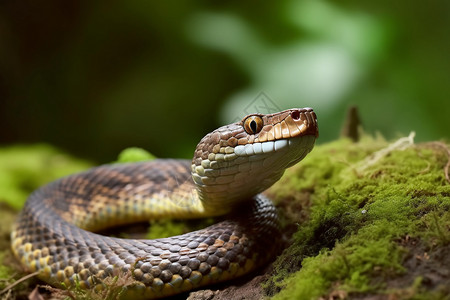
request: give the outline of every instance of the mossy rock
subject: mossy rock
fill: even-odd
[[[414,145],[410,136],[390,145],[381,138],[376,139],[365,137],[359,143],[343,140],[317,146],[304,161],[288,170],[280,181],[268,191],[282,210],[285,229],[296,223],[295,232],[292,237],[292,244],[275,260],[273,273],[264,284],[266,294],[276,299],[339,299],[343,298],[358,299],[387,299],[388,295],[394,299],[446,299],[450,293],[450,183],[444,172],[450,158],[449,146],[439,142]]]

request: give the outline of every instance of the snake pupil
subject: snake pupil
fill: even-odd
[[[257,124],[255,120],[252,120],[250,123],[250,127],[253,133],[256,133],[257,129]]]

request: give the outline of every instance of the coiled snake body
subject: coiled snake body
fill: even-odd
[[[264,263],[273,255],[279,230],[276,210],[269,200],[259,193],[266,189],[279,179],[286,169],[302,159],[312,150],[318,131],[316,116],[311,108],[288,110],[269,115],[255,114],[247,116],[240,122],[221,127],[205,136],[198,145],[192,161],[162,159],[140,163],[105,165],[55,181],[35,191],[28,199],[14,227],[12,234],[12,248],[15,255],[29,271],[38,271],[41,279],[57,286],[64,284],[69,287],[77,282],[83,288],[103,288],[102,280],[110,276],[116,276],[130,272],[134,281],[126,290],[126,296],[136,298],[158,298],[190,290],[205,285],[227,280],[245,274]],[[116,238],[101,235],[93,232],[112,226],[146,220],[150,218],[193,218],[224,215],[224,221],[201,230],[177,236],[152,240],[136,240]]]

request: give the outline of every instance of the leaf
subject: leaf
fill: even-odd
[[[28,295],[28,299],[31,300],[44,300],[44,298],[39,292],[38,287],[35,287],[32,292]]]

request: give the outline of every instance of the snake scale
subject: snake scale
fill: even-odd
[[[159,298],[238,277],[266,263],[274,254],[277,238],[280,234],[276,210],[270,200],[260,193],[277,181],[287,168],[302,160],[312,149],[318,134],[317,117],[311,108],[287,110],[272,114],[252,114],[245,117],[242,121],[221,127],[206,135],[198,144],[192,161],[161,159],[145,162],[107,165],[96,167],[81,173],[65,177],[40,188],[30,195],[14,226],[12,233],[12,251],[27,271],[39,272],[38,277],[54,286],[72,286],[76,284],[83,288],[103,289],[102,279],[130,273],[134,282],[125,288],[126,298]],[[173,237],[150,240],[123,239],[101,235],[95,232],[113,226],[166,217],[183,219],[215,216],[224,215],[221,222],[204,229]]]

